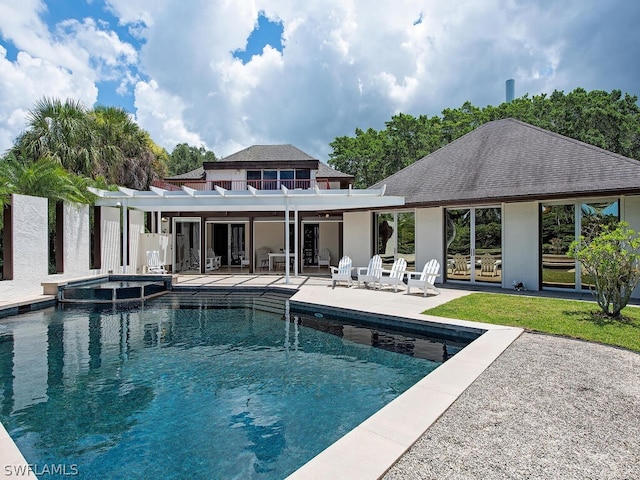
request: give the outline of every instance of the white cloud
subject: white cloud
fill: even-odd
[[[439,1],[327,0],[302,4],[293,0],[255,0],[239,2],[228,0],[108,0],[109,8],[130,31],[145,41],[137,52],[96,18],[68,22],[53,30],[42,23],[43,3],[33,0],[20,1],[0,0],[0,33],[30,56],[17,63],[0,58],[0,80],[3,88],[10,75],[26,76],[24,69],[34,76],[15,92],[16,101],[0,88],[0,130],[12,131],[6,120],[13,112],[28,109],[36,97],[51,91],[74,91],[95,102],[95,83],[104,78],[117,78],[122,92],[135,85],[136,118],[155,140],[170,150],[178,143],[204,144],[221,156],[255,143],[292,143],[324,160],[334,137],[353,134],[356,127],[381,129],[394,113],[438,115],[445,107],[457,108],[467,100],[480,107],[504,101],[506,78],[516,79],[516,95],[549,93],[555,89],[570,91],[577,87],[608,90],[615,88],[637,95],[638,45],[633,21],[640,16],[640,3],[627,1],[569,0],[563,3],[541,0],[473,0]],[[230,54],[244,48],[260,11],[284,25],[283,54],[270,47],[244,65]],[[55,86],[42,81],[52,70]],[[136,65],[143,78],[132,69]]]
[[[152,138],[159,144],[166,147],[170,152],[175,145],[182,143],[187,143],[194,146],[206,146],[205,142],[198,135],[187,130],[182,121],[184,105],[180,98],[169,94],[161,90],[154,80],[147,82],[139,81],[135,87],[136,101],[135,105],[137,113],[136,120],[139,124],[146,125],[146,129],[155,133]]]

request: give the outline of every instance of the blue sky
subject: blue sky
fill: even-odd
[[[326,0],[301,4],[290,0],[253,0],[249,2],[214,0],[0,0],[0,151],[4,151],[24,128],[26,112],[43,96],[78,99],[89,107],[98,104],[124,106],[156,142],[170,151],[179,143],[204,146],[222,157],[253,144],[291,143],[322,160],[327,160],[331,143],[337,136],[352,135],[357,127],[381,129],[394,113],[437,115],[445,108],[457,108],[467,100],[479,107],[504,102],[506,79],[515,78],[515,96],[574,90],[579,87],[640,95],[640,31],[635,24],[640,16],[640,2],[588,0],[398,0]]]

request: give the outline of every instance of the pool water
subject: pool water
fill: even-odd
[[[170,294],[145,304],[122,309],[54,308],[4,319],[0,325],[0,419],[30,464],[37,466],[66,466],[66,472],[78,472],[77,478],[184,479],[238,478],[283,479],[437,367],[441,362],[395,352],[392,346],[423,345],[409,350],[439,353],[447,348],[431,340],[299,315],[288,315],[285,298],[248,298],[232,302]],[[376,349],[371,343],[385,345]]]

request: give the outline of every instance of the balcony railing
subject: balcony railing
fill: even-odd
[[[280,190],[281,186],[291,189],[308,189],[313,188],[317,185],[321,189],[330,189],[330,185],[328,181],[304,180],[290,180],[157,180],[152,182],[152,186],[168,190],[180,190],[182,186],[202,191],[207,190],[213,190],[216,185],[227,190],[247,190],[248,186],[261,190]]]

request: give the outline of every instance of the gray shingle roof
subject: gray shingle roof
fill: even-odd
[[[198,167],[197,169],[181,174],[170,177],[166,177],[166,180],[200,180],[205,178],[205,173],[203,167]]]
[[[640,162],[511,118],[487,123],[376,184],[374,188],[387,184],[387,195],[404,195],[407,204],[443,205],[525,199],[627,193],[640,193]]]
[[[353,178],[353,175],[351,175],[338,171],[334,169],[330,166],[322,162],[319,162],[317,176],[319,178]]]
[[[249,161],[253,162],[258,161],[286,161],[309,160],[317,160],[292,145],[287,144],[285,145],[256,145],[252,146],[221,159],[221,161]]]

